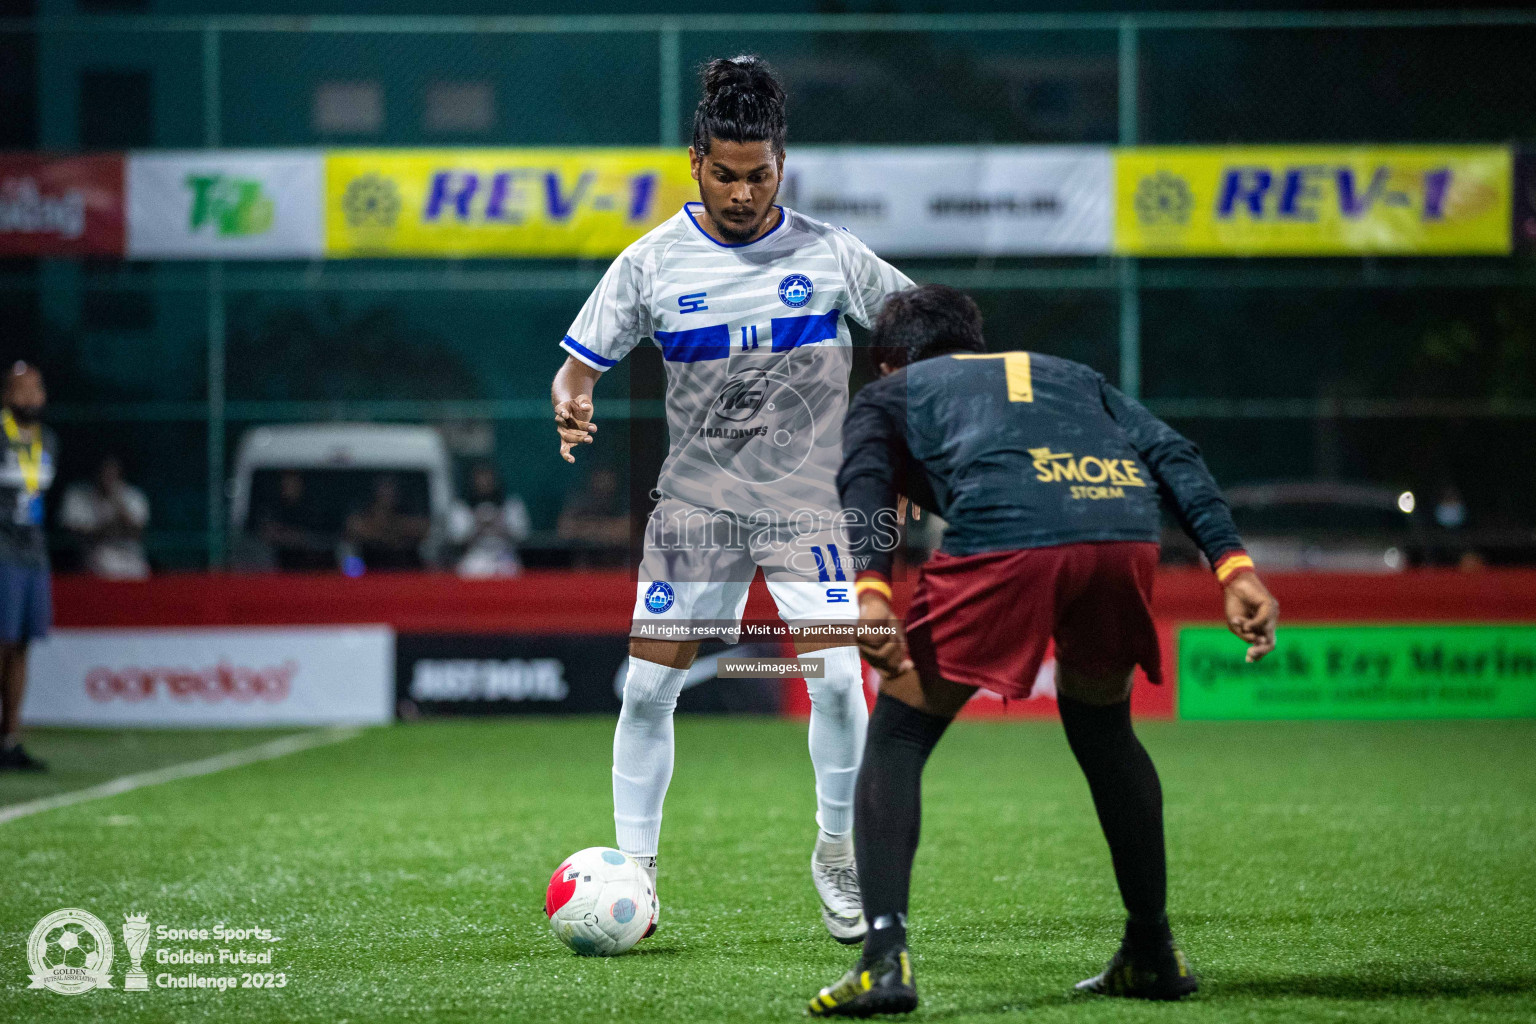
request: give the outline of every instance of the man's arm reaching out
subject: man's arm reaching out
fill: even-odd
[[[1253,561],[1246,554],[1224,497],[1200,454],[1198,447],[1152,414],[1140,404],[1101,380],[1104,407],[1125,433],[1172,506],[1181,527],[1202,549],[1224,589],[1225,613],[1229,629],[1248,644],[1247,661],[1255,662],[1274,649],[1278,604],[1254,571]]]
[[[860,393],[851,404],[843,429],[844,460],[837,479],[843,508],[855,514],[848,527],[851,557],[859,568],[854,586],[860,610],[859,646],[864,658],[888,679],[911,668],[899,620],[892,607],[890,575],[895,552],[881,542],[879,524],[883,518],[890,529],[896,522],[895,511],[904,481],[906,447],[901,424],[903,417],[900,405],[905,389],[870,388]]]
[[[598,426],[591,422],[594,410],[592,392],[601,372],[572,357],[568,357],[555,376],[552,387],[552,398],[556,427],[560,440],[560,455],[565,461],[574,463],[575,459],[572,450],[575,445],[592,443]]]

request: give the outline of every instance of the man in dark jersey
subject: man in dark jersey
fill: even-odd
[[[29,755],[19,743],[20,713],[26,679],[29,641],[46,635],[51,623],[51,585],[48,552],[43,530],[44,514],[43,496],[54,480],[57,454],[56,436],[39,421],[47,397],[40,371],[25,362],[16,362],[5,375],[0,420],[4,446],[0,469],[0,770],[41,771],[45,764]]]
[[[1196,991],[1197,980],[1173,938],[1165,911],[1166,878],[1161,789],[1155,768],[1132,730],[1129,701],[1135,666],[1160,683],[1160,652],[1150,604],[1159,540],[1159,499],[1164,497],[1209,561],[1224,591],[1226,619],[1254,662],[1272,650],[1278,608],[1245,555],[1225,501],[1195,446],[1083,364],[1030,352],[985,353],[979,310],[965,294],[944,286],[927,285],[890,296],[872,331],[873,356],[883,378],[860,391],[847,414],[839,487],[857,566],[863,654],[883,675],[855,793],[855,843],[868,931],[859,965],[809,1002],[811,1014],[856,1016],[910,1011],[918,1004],[906,942],[907,892],[919,835],[921,770],[951,720],[979,686],[1016,699],[1027,696],[1051,641],[1055,641],[1057,698],[1069,745],[1087,778],[1128,916],[1123,942],[1104,972],[1076,986],[1091,993],[1172,1000]],[[903,634],[891,606],[890,565],[899,495],[947,520],[942,549],[920,572]]]

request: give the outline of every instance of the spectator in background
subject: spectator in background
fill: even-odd
[[[1453,483],[1448,483],[1441,491],[1434,507],[1433,515],[1437,524],[1446,530],[1459,530],[1467,525],[1467,510],[1461,494]]]
[[[515,576],[522,570],[515,546],[527,537],[530,531],[527,509],[518,495],[506,495],[494,467],[489,463],[479,463],[472,469],[468,501],[456,500],[450,508],[448,528],[449,540],[463,549],[457,563],[458,575],[469,577]]]
[[[47,635],[52,615],[50,568],[44,530],[44,496],[56,475],[57,437],[39,421],[47,397],[40,371],[18,360],[5,376],[0,417],[5,443],[4,460],[0,467],[0,770],[40,771],[47,767],[24,750],[19,741],[20,713],[26,680],[29,641]]]
[[[399,484],[393,475],[381,474],[375,480],[371,500],[365,507],[349,515],[346,521],[346,537],[367,569],[420,569],[423,565],[421,547],[430,532],[430,521],[427,516],[407,514],[400,506]]]
[[[280,476],[277,502],[261,507],[255,517],[255,534],[270,548],[276,568],[287,571],[312,571],[337,568],[336,548],[340,537],[326,527],[322,512],[306,500],[304,477],[299,472],[289,471]]]
[[[627,547],[629,543],[630,520],[621,490],[619,475],[610,467],[598,466],[591,471],[583,487],[567,495],[557,523],[557,534],[560,539],[582,547],[597,548],[614,548]]]
[[[1466,534],[1468,515],[1463,496],[1454,483],[1447,482],[1440,492],[1433,510],[1433,517],[1438,526],[1444,530],[1451,559],[1462,571],[1474,571],[1486,568],[1486,562],[1481,554],[1470,544]]]
[[[149,504],[143,492],[123,479],[121,463],[114,456],[108,456],[99,463],[94,480],[74,483],[65,492],[60,512],[60,523],[74,534],[80,542],[86,568],[97,576],[120,579],[144,579],[151,574],[142,543],[142,535],[150,514]]]

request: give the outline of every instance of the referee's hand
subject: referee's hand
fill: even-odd
[[[593,414],[593,404],[587,396],[580,396],[555,404],[555,424],[561,441],[560,454],[565,461],[574,463],[573,447],[580,444],[591,444],[598,427],[590,422]]]
[[[858,646],[863,657],[886,679],[912,669],[913,664],[908,655],[900,623],[889,601],[879,592],[867,591],[859,595],[860,617],[858,635]]]
[[[1253,571],[1240,571],[1225,583],[1225,610],[1227,622],[1232,632],[1249,644],[1245,660],[1250,663],[1256,662],[1273,650],[1276,642],[1275,635],[1279,611],[1278,603]]]

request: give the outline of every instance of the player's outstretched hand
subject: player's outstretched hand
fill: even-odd
[[[565,461],[573,463],[575,459],[572,450],[575,445],[593,443],[593,436],[599,428],[592,423],[593,403],[585,395],[559,402],[555,407],[555,421],[560,440],[560,454]]]
[[[858,643],[861,654],[885,679],[912,669],[913,664],[908,655],[900,623],[889,601],[880,593],[867,591],[859,596],[860,614]]]
[[[1274,649],[1276,627],[1279,611],[1278,603],[1254,572],[1245,571],[1235,574],[1225,585],[1225,612],[1228,625],[1232,632],[1249,644],[1246,659],[1249,663],[1256,662]]]

